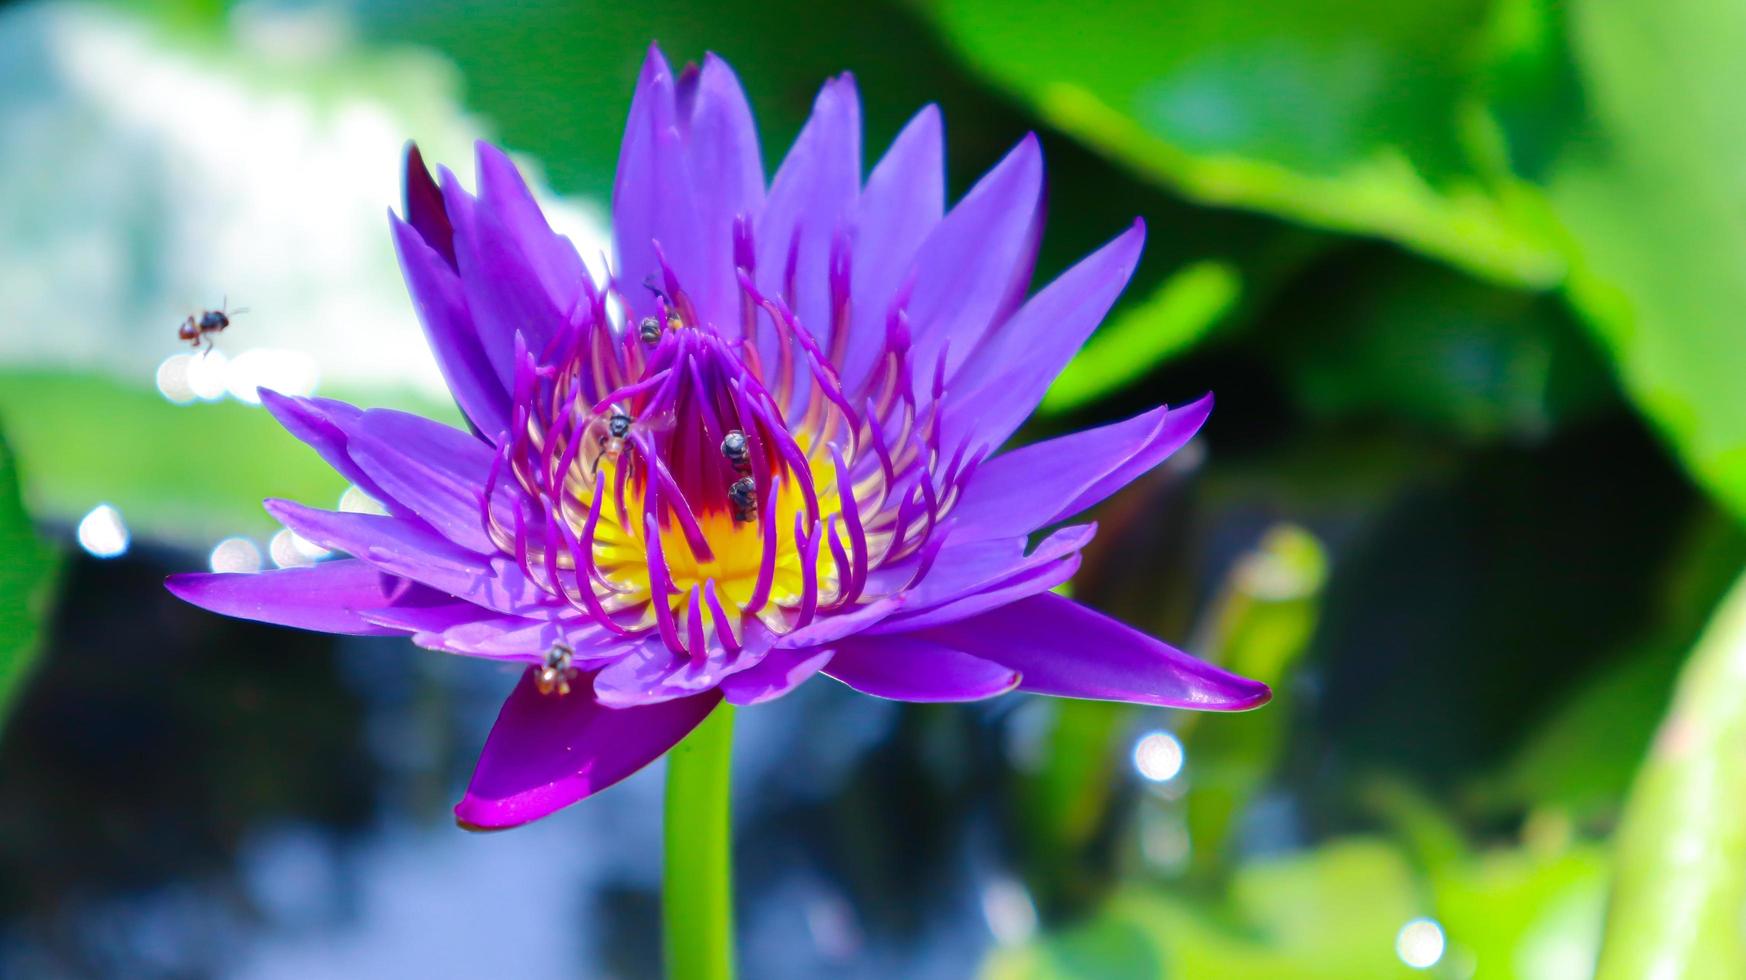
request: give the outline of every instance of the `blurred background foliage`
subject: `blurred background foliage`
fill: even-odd
[[[325,867],[338,893],[531,885],[503,867],[542,862],[557,834],[646,823],[647,794],[632,783],[528,833],[486,874],[441,824],[505,678],[393,648],[214,623],[170,607],[155,583],[164,571],[296,559],[257,506],[265,495],[332,503],[345,486],[249,402],[257,382],[453,417],[400,289],[380,213],[396,200],[398,146],[408,137],[470,178],[468,139],[495,139],[537,175],[561,225],[596,253],[631,84],[650,39],[680,61],[719,51],[750,90],[772,171],[827,74],[857,74],[871,159],[923,103],[944,108],[954,195],[1032,128],[1049,157],[1049,212],[1039,282],[1140,214],[1151,240],[1128,296],[1053,388],[1027,439],[1217,392],[1219,406],[1201,441],[1104,507],[1075,595],[1276,687],[1271,706],[1237,718],[1022,699],[971,708],[860,709],[817,686],[742,721],[741,931],[747,975],[957,975],[976,967],[995,977],[1557,977],[1746,974],[1739,912],[1746,878],[1740,598],[1721,603],[1746,559],[1746,80],[1746,6],[1691,0],[1107,0],[883,0],[859,4],[425,0],[145,3],[0,5],[0,432],[0,704],[16,703],[0,750],[0,965],[96,972],[276,973],[318,929],[273,902],[267,882]],[[602,921],[583,950],[521,964],[525,975],[585,957],[592,973],[637,976],[652,968],[651,844],[628,872],[587,855],[564,886]],[[372,903],[350,897],[323,913],[351,926],[349,965],[412,962]],[[208,359],[174,356],[178,320],[225,297],[249,308]],[[139,737],[153,736],[136,778],[185,792],[191,811],[167,813],[83,736]],[[190,962],[152,945],[167,934],[231,936]],[[407,848],[454,872],[439,883],[384,871]],[[153,924],[81,933],[72,917],[92,909]],[[144,826],[196,821],[153,863]],[[504,968],[489,916],[455,926]],[[372,650],[364,669],[333,656],[356,645]],[[92,838],[108,862],[68,858]]]

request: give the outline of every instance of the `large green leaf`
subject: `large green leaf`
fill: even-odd
[[[1143,376],[1149,369],[1196,345],[1214,331],[1236,307],[1243,286],[1237,270],[1225,262],[1201,261],[1179,271],[1140,304],[1130,306],[1100,329],[1049,388],[1040,410],[1046,413],[1066,412],[1085,407]]]
[[[1594,845],[1580,844],[1540,851],[1532,847],[1491,852],[1443,869],[1433,875],[1437,912],[1454,948],[1449,957],[1452,962],[1470,961],[1475,978],[1531,978],[1535,980],[1585,980],[1592,977],[1605,900],[1608,865],[1603,851]]]
[[[1612,393],[1606,365],[1582,327],[1553,296],[1503,289],[1391,250],[1363,249],[1321,263],[1280,301],[1262,326],[1270,342],[1266,349],[1308,410],[1322,416],[1380,418],[1473,441],[1543,439],[1561,424],[1600,405]]]
[[[20,499],[16,460],[7,443],[0,438],[0,557],[0,657],[0,727],[4,722],[10,706],[20,690],[39,649],[43,622],[48,612],[60,557],[39,539]]]
[[[1746,701],[1739,695],[1746,686],[1746,580],[1743,576],[1724,599],[1681,674],[1677,692],[1638,775],[1617,837],[1617,866],[1598,974],[1604,980],[1650,976],[1718,978],[1746,976],[1746,934],[1741,927],[1741,908],[1746,905],[1746,824],[1739,817],[1746,804]]]
[[[1030,103],[1048,122],[1200,201],[1263,210],[1329,229],[1383,236],[1487,276],[1511,283],[1546,284],[1559,280],[1562,266],[1533,197],[1475,160],[1483,127],[1474,123],[1481,66],[1473,55],[1487,29],[1487,8],[1481,0],[1359,0],[1271,0],[1241,4],[1197,2],[1160,5],[1139,0],[1062,8],[1042,0],[939,0],[924,4],[946,37],[980,70]]]
[[[1036,944],[996,954],[985,972],[990,978],[1098,978],[1217,977],[1235,980],[1284,977],[1346,979],[1414,976],[1395,956],[1395,937],[1401,926],[1422,911],[1410,869],[1395,850],[1374,841],[1347,841],[1294,857],[1256,862],[1239,870],[1232,887],[1233,915],[1227,920],[1208,915],[1205,903],[1158,890],[1133,887],[1114,896],[1104,910],[1086,925]]]
[[[1645,621],[1643,635],[1629,637],[1619,657],[1588,670],[1565,703],[1546,713],[1515,754],[1493,788],[1499,807],[1555,807],[1580,816],[1615,814],[1667,704],[1681,662],[1746,559],[1746,538],[1728,514],[1708,507],[1685,537],[1690,541],[1667,559],[1655,587],[1663,592]]]
[[[1738,95],[1746,86],[1746,6],[1702,0],[1590,0],[1573,5],[1569,29],[1573,49],[1597,133],[1569,151],[1552,173],[1550,196],[1573,237],[1570,293],[1614,357],[1628,393],[1676,447],[1691,471],[1738,515],[1746,518],[1746,103]]]

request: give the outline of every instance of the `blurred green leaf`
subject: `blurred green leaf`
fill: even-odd
[[[18,455],[29,462],[24,484],[25,500],[39,519],[70,523],[102,501],[118,508],[134,534],[200,545],[230,534],[268,535],[278,527],[259,506],[264,497],[284,497],[331,508],[347,485],[344,480],[261,409],[234,402],[175,405],[157,393],[90,376],[0,371],[0,417],[6,420]]]
[[[1417,975],[1395,957],[1395,936],[1402,925],[1423,912],[1407,864],[1394,849],[1375,841],[1349,840],[1287,858],[1257,861],[1240,869],[1233,880],[1230,916],[1210,915],[1203,902],[1135,886],[1119,893],[1088,924],[1028,946],[997,952],[986,965],[985,976],[999,980],[1026,978],[1188,977],[1251,978],[1332,978],[1404,977]]]
[[[1612,352],[1628,393],[1673,444],[1695,476],[1741,517],[1746,517],[1746,333],[1741,325],[1746,302],[1746,103],[1738,95],[1746,86],[1746,6],[1697,0],[1589,0],[1570,5],[1570,38],[1597,133],[1574,144],[1551,176],[1550,197],[1573,237],[1570,295]]]
[[[1269,330],[1268,352],[1311,412],[1334,417],[1378,417],[1477,441],[1500,439],[1534,440],[1603,403],[1612,391],[1605,364],[1580,326],[1553,297],[1498,288],[1404,255],[1363,250],[1315,268],[1297,290],[1282,298]]]
[[[1023,839],[1024,871],[1030,888],[1045,915],[1081,908],[1109,887],[1101,871],[1084,860],[1085,851],[1099,831],[1108,827],[1111,800],[1119,786],[1120,741],[1137,711],[1132,706],[1118,703],[1061,699],[1040,708],[1050,712],[1047,729],[1040,738],[1041,756],[1035,772],[1023,776],[1018,783],[1018,804],[1013,808]]]
[[[1746,559],[1746,537],[1723,511],[1707,509],[1684,535],[1686,542],[1667,560],[1655,586],[1662,594],[1640,637],[1628,645],[1621,658],[1589,671],[1567,702],[1551,710],[1525,741],[1501,777],[1496,803],[1506,807],[1555,806],[1579,816],[1616,813],[1668,702],[1680,664]]]
[[[1543,209],[1534,194],[1502,178],[1484,179],[1467,131],[1478,118],[1479,65],[1472,55],[1486,32],[1486,4],[1477,0],[1436,0],[1405,4],[1382,0],[1277,0],[1252,4],[1122,2],[1064,9],[1041,0],[930,0],[921,4],[970,63],[1029,102],[1049,123],[1201,202],[1263,210],[1323,228],[1386,237],[1501,282],[1546,286],[1559,280],[1564,266],[1547,232]]]
[[[20,498],[17,460],[5,439],[0,439],[0,557],[0,669],[0,727],[21,689],[38,652],[60,562],[58,554],[39,539]]]
[[[1204,879],[1224,870],[1234,853],[1229,843],[1239,816],[1274,769],[1283,750],[1291,719],[1288,695],[1295,668],[1310,644],[1328,572],[1328,558],[1319,540],[1302,528],[1278,524],[1267,532],[1255,549],[1239,558],[1214,605],[1206,638],[1194,646],[1228,669],[1274,687],[1276,701],[1260,711],[1237,719],[1217,719],[1184,712],[1177,723],[1187,750],[1189,789],[1185,802],[1193,871]]]
[[[1433,874],[1437,915],[1451,942],[1450,961],[1471,960],[1474,978],[1530,978],[1534,980],[1583,980],[1592,976],[1605,900],[1608,865],[1602,848],[1583,844],[1543,854],[1531,848],[1495,851]]]
[[[1721,604],[1682,672],[1677,692],[1634,785],[1616,841],[1616,870],[1597,977],[1606,980],[1652,976],[1715,978],[1746,976],[1746,934],[1741,927],[1741,909],[1746,906],[1746,802],[1746,652],[1746,577],[1741,577]]]
[[[1100,330],[1050,387],[1039,409],[1045,413],[1062,413],[1079,409],[1144,376],[1147,371],[1199,342],[1220,325],[1237,304],[1243,286],[1237,269],[1226,263],[1203,260],[1178,271],[1141,304],[1128,307]]]

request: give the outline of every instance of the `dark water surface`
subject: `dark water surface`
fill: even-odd
[[[164,572],[192,564],[186,556],[145,551],[115,561],[75,560],[48,647],[0,743],[0,976],[654,976],[659,968],[660,766],[541,823],[507,833],[471,834],[454,828],[449,814],[514,672],[497,665],[423,652],[400,640],[336,638],[227,620],[177,603],[160,588]],[[736,768],[737,856],[742,963],[746,976],[963,976],[992,941],[979,898],[998,868],[1003,721],[1024,699],[967,709],[902,709],[821,680],[774,704],[739,712]]]

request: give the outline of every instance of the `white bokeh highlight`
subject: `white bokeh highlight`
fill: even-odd
[[[119,511],[110,504],[100,504],[83,516],[76,528],[76,537],[81,548],[88,553],[99,558],[113,558],[125,554],[130,544],[130,533]]]
[[[1440,924],[1430,918],[1418,918],[1405,923],[1397,934],[1395,945],[1397,955],[1404,964],[1415,969],[1425,970],[1433,967],[1442,960],[1446,947],[1446,937]]]
[[[230,537],[219,542],[212,550],[209,556],[209,567],[214,572],[239,573],[250,573],[260,571],[263,565],[263,559],[259,547],[251,540],[245,537]]]
[[[1170,782],[1179,775],[1185,763],[1185,752],[1182,744],[1176,736],[1167,731],[1157,730],[1147,733],[1137,740],[1132,751],[1132,762],[1137,773],[1148,781],[1156,783]]]

